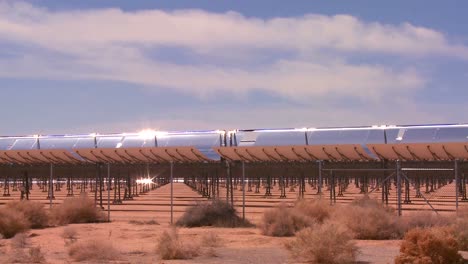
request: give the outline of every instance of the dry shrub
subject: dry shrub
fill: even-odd
[[[350,205],[342,206],[336,210],[333,218],[345,224],[355,234],[355,238],[360,239],[390,239],[397,238],[402,236],[401,226],[397,217],[393,209],[386,207],[379,202],[368,198],[356,200]]]
[[[301,199],[294,205],[294,209],[298,214],[302,214],[308,217],[313,218],[315,222],[316,221],[320,223],[322,223],[327,219],[329,218],[332,213],[333,208],[331,207],[329,203],[324,200],[319,199],[317,200],[309,200]]]
[[[406,234],[400,248],[400,255],[395,258],[395,263],[398,264],[412,263],[429,264],[437,264],[450,263],[454,264],[459,263],[463,263],[463,260],[461,256],[458,252],[458,242],[452,234],[450,228],[444,227],[437,227],[428,229],[416,228],[409,231]]]
[[[223,242],[221,238],[217,234],[213,232],[208,232],[210,233],[203,234],[201,238],[202,245],[206,247],[218,247],[222,246]]]
[[[468,206],[463,206],[458,210],[457,214],[457,218],[454,223],[452,227],[453,227],[454,234],[458,241],[460,250],[467,251],[468,251]]]
[[[215,248],[213,247],[209,247],[206,252],[206,254],[205,252],[206,256],[213,257],[217,257],[219,256]]]
[[[22,249],[27,247],[29,243],[28,239],[28,235],[25,233],[17,233],[11,240],[11,244],[12,248],[17,249]]]
[[[457,216],[460,218],[468,218],[468,205],[465,204],[464,206],[460,206],[457,212]]]
[[[110,241],[106,240],[97,240],[93,240],[79,241],[72,244],[69,248],[68,253],[71,258],[76,261],[104,261],[115,260],[119,259],[120,254],[117,249],[115,249]]]
[[[453,226],[453,233],[458,242],[459,246],[459,249],[464,251],[468,251],[468,218],[461,218],[457,219]]]
[[[261,228],[264,235],[281,237],[288,236],[292,236],[301,229],[313,224],[313,222],[308,222],[309,219],[300,214],[296,214],[296,212],[292,208],[288,208],[285,204],[281,204],[280,206],[266,211],[263,216]]]
[[[180,219],[176,223],[177,226],[194,227],[208,226],[225,227],[242,227],[253,226],[250,222],[239,217],[235,208],[231,205],[223,201],[219,200],[215,200],[210,202],[199,203],[193,206],[188,208]]]
[[[410,214],[411,215],[400,217],[400,226],[402,233],[406,232],[409,230],[419,227],[421,228],[438,227],[448,226],[454,223],[454,219],[449,217],[441,216],[433,212],[414,212]]]
[[[145,221],[144,224],[147,225],[159,225],[159,222],[155,221],[157,220],[151,219],[153,220]]]
[[[53,218],[56,223],[61,225],[75,223],[90,223],[101,222],[105,221],[106,217],[100,208],[96,208],[94,200],[90,199],[84,195],[83,195],[78,198],[71,198],[64,200],[63,204],[53,208],[52,213]]]
[[[30,201],[22,200],[24,201],[14,201],[7,204],[5,208],[18,211],[24,214],[24,215],[30,223],[30,227],[34,229],[35,228],[43,228],[49,226],[49,217],[42,203]]]
[[[42,252],[40,247],[30,247],[28,251],[28,262],[26,263],[43,263],[45,262],[45,258]]]
[[[294,240],[286,244],[286,248],[290,251],[293,257],[301,261],[313,263],[354,263],[356,258],[357,248],[352,241],[353,235],[347,227],[341,223],[334,221],[327,221],[322,224],[316,224],[311,227],[306,228],[298,232]]]
[[[320,200],[311,201],[309,200],[302,200],[297,202],[293,208],[288,208],[285,204],[281,204],[279,207],[268,210],[264,213],[261,229],[264,235],[275,236],[293,236],[298,231],[304,228],[312,226],[315,222],[321,223],[325,220],[330,217],[332,210],[331,206]]]
[[[41,247],[32,247],[27,250],[23,249],[16,249],[10,257],[7,262],[12,263],[46,263],[46,261],[44,255],[41,250]]]
[[[64,228],[62,234],[61,233],[62,238],[64,238],[66,246],[67,245],[71,244],[77,241],[77,237],[78,233],[75,227],[69,226],[68,226]]]
[[[30,223],[22,212],[9,208],[0,208],[0,234],[5,238],[10,238],[14,236],[19,233],[26,231],[30,228]]]
[[[180,240],[176,229],[175,228],[170,231],[164,231],[159,238],[157,247],[157,251],[161,258],[165,260],[176,259],[191,259],[194,257],[198,256],[198,251],[199,249],[197,245],[186,243]]]
[[[42,252],[40,247],[29,247],[29,239],[27,234],[23,233],[17,233],[11,240],[12,253],[8,261],[12,263],[45,263],[45,258]]]

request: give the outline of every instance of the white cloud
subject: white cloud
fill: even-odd
[[[96,46],[120,43],[151,45],[173,45],[203,50],[224,49],[231,47],[260,48],[281,48],[295,50],[307,50],[319,48],[335,49],[346,51],[378,52],[417,55],[442,54],[468,58],[468,48],[460,45],[449,44],[444,35],[434,30],[405,23],[397,26],[377,23],[367,23],[349,15],[326,16],[322,15],[305,15],[300,17],[263,19],[248,18],[234,12],[222,13],[213,13],[197,10],[168,11],[153,10],[130,12],[124,12],[118,9],[107,9],[53,12],[23,3],[12,3],[4,2],[0,7],[2,33],[7,34],[46,46],[68,51],[70,47]]]
[[[25,46],[23,56],[8,59],[0,57],[0,77],[30,77],[60,79],[95,79],[116,80],[146,85],[150,87],[164,87],[199,96],[209,96],[221,92],[229,92],[242,95],[254,90],[258,90],[297,100],[326,96],[352,97],[376,102],[391,93],[402,91],[411,94],[413,90],[424,87],[427,79],[413,68],[395,69],[383,62],[378,64],[351,64],[346,59],[346,55],[359,53],[388,54],[403,56],[447,56],[468,59],[468,47],[450,43],[443,34],[431,29],[405,24],[395,26],[376,23],[368,23],[348,15],[327,16],[319,15],[306,15],[299,17],[263,19],[245,17],[237,13],[211,13],[198,10],[166,11],[154,10],[127,12],[116,9],[53,11],[18,2],[0,2],[0,40]],[[147,50],[164,47],[181,47],[198,56],[204,63],[190,64],[154,60],[147,57]],[[202,60],[207,56],[220,56],[227,60],[246,54],[250,57],[244,66],[222,66]],[[288,51],[293,54],[289,57],[275,54],[273,62],[254,67],[248,64],[257,61],[256,51],[265,49],[279,52]],[[325,58],[310,54],[320,54],[322,50],[328,50]]]

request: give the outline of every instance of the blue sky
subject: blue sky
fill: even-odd
[[[131,132],[149,128],[163,130],[184,130],[344,126],[385,124],[466,123],[468,89],[468,32],[467,1],[325,1],[187,1],[61,1],[57,0],[13,1],[0,1],[0,90],[3,96],[0,105],[0,135]]]

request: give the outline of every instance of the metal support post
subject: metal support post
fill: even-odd
[[[242,197],[242,212],[243,220],[245,220],[245,163],[246,162],[242,161]]]
[[[25,171],[25,186],[24,191],[25,189],[26,200],[29,200],[30,188],[30,181],[28,171]]]
[[[107,189],[108,193],[107,202],[108,220],[109,223],[111,221],[110,216],[110,195],[111,183],[110,178],[111,180],[110,171],[110,163],[108,163],[107,170],[107,183],[108,187]]]
[[[150,178],[150,172],[149,163],[146,163],[146,176],[149,180]]]
[[[334,204],[333,203],[333,197],[334,181],[334,173],[332,169],[330,172],[330,176],[328,184],[329,188],[330,205]]]
[[[49,202],[50,208],[52,208],[53,192],[53,165],[54,164],[50,163],[50,171],[49,188]]]
[[[151,183],[147,183],[146,186],[147,190],[145,191],[150,191],[148,190],[152,189],[153,185],[153,183],[150,173],[149,163],[146,163],[146,177],[147,179],[151,179]]]
[[[232,169],[230,165],[229,166],[229,188],[230,192],[229,190],[230,196],[230,203],[233,207],[234,205],[234,200],[233,196],[234,188],[233,184]]]
[[[229,199],[230,195],[229,193],[230,191],[229,187],[230,183],[230,164],[227,160],[226,162],[226,177],[225,181],[226,193],[226,203],[229,203]]]
[[[319,173],[318,178],[319,176],[318,183],[318,193],[320,196],[321,199],[322,191],[322,161],[318,161],[319,171]]]
[[[171,160],[170,165],[170,208],[171,206],[170,210],[171,214],[170,218],[170,223],[173,224],[173,163]]]
[[[398,216],[400,216],[402,215],[401,198],[401,190],[402,192],[401,183],[401,167],[400,160],[397,160],[396,163],[396,170],[397,180],[397,200]]]
[[[456,202],[455,200],[456,207],[456,211],[458,214],[459,201],[458,196],[459,198],[459,183],[458,166],[458,160],[455,160],[454,163],[455,188],[455,196]]]

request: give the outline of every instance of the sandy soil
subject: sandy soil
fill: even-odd
[[[180,238],[188,243],[202,244],[202,237],[208,233],[213,233],[219,236],[222,242],[219,247],[214,248],[214,255],[210,253],[208,248],[202,246],[200,250],[201,255],[191,260],[161,260],[156,252],[157,238],[163,231],[171,228],[169,224],[155,225],[138,225],[123,221],[98,224],[76,224],[72,225],[78,232],[77,241],[95,239],[100,241],[109,240],[120,253],[120,259],[111,263],[272,263],[295,263],[289,257],[284,244],[293,238],[278,238],[263,236],[257,228],[240,228],[236,229],[218,228],[178,228]],[[62,236],[64,226],[39,230],[32,230],[28,233],[31,237],[31,246],[40,246],[48,263],[74,263],[68,255],[69,244]],[[360,241],[356,241],[359,248],[359,254],[358,259],[359,263],[392,263],[399,250],[399,241]],[[0,262],[4,263],[13,252],[12,240],[0,240]],[[100,263],[103,261],[87,262],[88,263]]]
[[[283,245],[292,238],[274,238],[261,235],[259,229],[251,228],[228,229],[224,228],[179,228],[179,234],[182,239],[191,243],[199,243],[204,234],[211,233],[217,234],[222,239],[222,245],[211,251],[207,248],[202,247],[200,256],[190,260],[176,260],[166,261],[161,260],[156,251],[157,240],[164,230],[170,229],[169,184],[137,197],[120,205],[111,204],[111,223],[91,224],[78,224],[72,225],[78,232],[78,241],[93,239],[110,241],[120,253],[119,260],[112,263],[267,263],[271,264],[280,263],[294,263]],[[68,256],[68,246],[62,234],[65,227],[56,227],[29,231],[31,246],[40,246],[48,263],[74,263]],[[393,263],[394,257],[398,254],[400,241],[396,240],[388,241],[355,241],[359,249],[358,263]],[[246,218],[255,223],[259,222],[264,211],[277,205],[281,202],[292,203],[297,199],[296,192],[288,192],[287,199],[279,199],[279,193],[276,187],[273,196],[266,198],[262,189],[260,194],[248,192],[246,205]],[[174,184],[174,220],[178,219],[189,205],[206,199],[182,183]],[[0,263],[6,262],[13,252],[10,240],[2,239],[0,243]],[[46,194],[35,188],[31,195],[31,199],[47,204]],[[155,219],[160,225],[142,225],[132,224],[130,220],[145,221]],[[53,203],[61,203],[66,197],[66,190],[55,193],[56,198]],[[4,197],[0,200],[0,204],[19,199],[17,192],[10,197]],[[236,190],[235,197],[237,204],[241,204],[241,190]],[[308,189],[307,198],[317,197],[316,191]],[[348,194],[341,198],[344,202],[352,200],[352,196]]]

